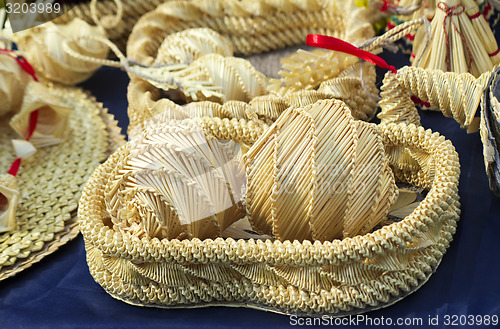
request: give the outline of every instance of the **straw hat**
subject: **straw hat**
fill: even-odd
[[[0,280],[10,277],[39,261],[45,256],[55,251],[78,234],[78,228],[75,218],[77,203],[82,189],[90,173],[114,150],[124,141],[112,115],[91,97],[80,89],[47,85],[35,82],[29,82],[20,108],[11,108],[11,113],[4,114],[0,123],[0,221]],[[26,124],[30,126],[34,123],[34,131],[30,132],[32,144],[19,139],[25,138]],[[20,162],[15,158],[24,158],[15,178],[14,164]],[[26,147],[31,150],[32,155],[27,158]],[[37,149],[29,145],[36,145]]]

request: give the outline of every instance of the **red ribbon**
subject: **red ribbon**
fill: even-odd
[[[387,69],[396,74],[397,72],[394,66],[388,64],[380,57],[369,52],[360,49],[345,41],[333,37],[322,35],[312,34],[307,35],[306,45],[322,48],[341,52],[353,55],[385,69]]]
[[[19,55],[15,52],[11,50],[7,49],[0,49],[0,55],[5,55],[10,57],[16,60],[16,62],[20,65],[22,69],[30,75],[34,80],[38,82],[35,72],[33,68],[25,58]],[[29,141],[33,134],[36,129],[38,118],[38,110],[34,110],[30,115],[30,118],[28,134],[26,140]],[[8,173],[14,176],[17,176],[21,163],[22,159],[18,158],[17,157],[9,169]]]
[[[30,118],[28,135],[26,139],[28,141],[30,140],[33,135],[33,134],[36,129],[38,118],[38,110],[34,110],[30,115]],[[8,173],[14,176],[17,176],[21,163],[22,159],[21,158],[17,158],[13,163],[10,168]]]
[[[14,51],[8,49],[4,49],[0,48],[0,54],[2,54],[10,57],[16,60],[23,70],[33,77],[34,80],[38,82],[38,80],[36,76],[35,71],[33,68],[29,63],[23,56],[19,55]]]

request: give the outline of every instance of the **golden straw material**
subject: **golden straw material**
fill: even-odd
[[[381,124],[394,123],[401,123],[414,124],[420,127],[420,117],[414,103],[411,98],[411,94],[409,90],[403,87],[402,87],[395,74],[391,72],[387,72],[384,78],[382,87],[381,88],[381,96],[382,98],[379,102],[379,106],[381,110],[377,117],[381,120]]]
[[[132,304],[162,307],[200,307],[212,305],[242,306],[292,314],[329,314],[343,315],[361,312],[386,306],[402,298],[422,285],[435,270],[447,248],[455,231],[460,212],[458,198],[459,160],[452,144],[440,135],[412,125],[390,124],[379,127],[382,144],[386,147],[417,150],[428,157],[422,157],[423,163],[432,167],[434,174],[431,181],[427,181],[421,169],[400,172],[406,182],[429,189],[427,195],[411,214],[401,221],[392,223],[364,235],[326,242],[261,240],[209,239],[160,239],[152,237],[139,237],[123,233],[111,222],[107,209],[105,192],[102,187],[121,160],[118,152],[93,173],[82,194],[78,213],[80,226],[85,242],[89,269],[95,280],[113,297]]]
[[[17,189],[17,182],[16,177],[9,174],[2,174],[0,177],[0,233],[8,232],[17,229],[16,215],[16,211],[19,200],[19,192]]]
[[[76,19],[63,25],[58,25],[51,22],[23,31],[14,34],[13,38],[22,53],[35,69],[39,78],[68,85],[73,85],[81,82],[89,78],[101,65],[86,61],[70,56],[64,48],[65,43],[72,49],[80,53],[94,58],[103,59],[107,57],[108,51],[107,46],[93,40],[84,38],[89,35],[97,35],[104,36],[102,32],[96,27],[91,26],[80,19]]]
[[[10,112],[16,113],[20,109],[22,102],[26,85],[32,80],[31,76],[25,71],[23,69],[15,59],[6,55],[0,54],[0,100],[1,98],[0,107],[0,117],[1,117]]]
[[[468,72],[477,77],[483,73],[491,70],[493,66],[499,63],[500,57],[497,44],[489,26],[480,12],[475,1],[463,0],[443,0],[437,2],[435,14],[431,23],[431,32],[427,37],[425,29],[419,29],[415,37],[413,52],[414,56],[413,65],[418,67],[463,73]]]
[[[282,96],[287,93],[305,89],[314,89],[319,86],[322,82],[338,76],[343,70],[359,61],[357,57],[339,52],[327,51],[318,49],[311,51],[300,50],[288,57],[281,60],[283,70],[278,73],[283,77],[280,79],[271,79],[268,90]]]
[[[194,28],[189,29],[169,35],[165,38],[159,48],[154,64],[175,64],[173,63],[189,64],[200,57],[205,54],[215,53],[227,57],[233,55],[233,48],[230,41],[218,33],[208,28]]]
[[[132,141],[128,147],[120,149],[117,156],[121,159],[104,188],[106,196],[107,211],[113,226],[124,234],[139,237],[155,237],[161,239],[207,238],[217,236],[236,220],[244,216],[241,193],[243,192],[245,177],[243,168],[233,159],[233,155],[228,146],[212,138],[207,140],[202,129],[180,124],[175,126],[168,126],[163,129],[158,128],[148,129],[137,139]]]
[[[154,63],[154,67],[135,67],[128,91],[130,130],[156,113],[170,109],[173,105],[166,97],[175,102],[208,100],[222,103],[231,100],[250,102],[257,96],[262,107],[253,107],[259,118],[270,124],[283,110],[291,106],[303,106],[320,99],[339,98],[349,103],[356,119],[366,120],[373,117],[376,107],[376,98],[370,94],[376,94],[374,69],[361,65],[344,77],[354,77],[345,81],[329,81],[336,78],[347,68],[358,62],[355,58],[322,51],[315,53],[303,52],[291,57],[285,79],[272,82],[274,86],[269,90],[280,97],[268,95],[266,77],[243,59],[222,56],[220,45],[230,43],[229,51],[234,50],[236,54],[253,54],[303,43],[307,33],[328,33],[353,42],[359,42],[374,35],[370,24],[359,18],[363,10],[349,2],[335,1],[327,3],[318,1],[290,0],[277,2],[269,0],[247,1],[195,1],[183,0],[167,2],[142,18],[135,27],[128,44],[128,57],[147,65]],[[325,82],[324,90],[314,91],[322,82]],[[298,95],[288,95],[288,92],[298,91]],[[341,11],[350,15],[338,15]]]
[[[27,268],[75,237],[79,231],[75,219],[77,203],[84,185],[92,170],[105,160],[108,155],[124,142],[114,119],[100,104],[79,89],[53,86],[49,93],[60,100],[63,105],[72,109],[68,127],[69,133],[66,141],[60,144],[39,149],[32,157],[23,160],[17,179],[17,185],[20,196],[16,215],[17,229],[0,235],[0,280],[5,279]],[[0,126],[0,147],[3,151],[0,155],[0,172],[7,173],[16,156],[10,141],[18,135],[10,128],[7,121],[1,121]]]
[[[278,119],[250,149],[245,155],[245,160],[247,175],[247,192],[246,201],[250,222],[255,231],[273,236],[281,240],[312,240],[327,241],[366,233],[386,218],[389,209],[397,197],[398,192],[377,130],[374,126],[360,122],[354,122],[349,110],[341,101],[332,101],[324,100],[302,108],[292,108],[281,115]]]
[[[131,31],[136,22],[141,16],[154,9],[167,0],[143,0],[139,1],[135,0],[100,0],[95,2],[95,9],[92,13],[92,6],[89,1],[81,2],[74,6],[70,11],[54,20],[55,23],[60,24],[67,23],[76,18],[80,18],[90,24],[95,24],[95,20],[93,16],[98,20],[100,26],[104,28],[106,35],[124,51],[126,46],[126,42]],[[121,15],[118,11],[117,4],[121,5],[122,10]]]
[[[236,55],[246,55],[269,51],[304,43],[307,34],[314,33],[326,34],[342,38],[352,42],[363,40],[372,36],[373,32],[369,23],[359,19],[359,15],[363,10],[357,7],[350,1],[287,0],[283,1],[265,0],[204,0],[198,1],[184,0],[166,2],[141,18],[134,27],[127,44],[127,55],[143,64],[149,64],[153,63],[160,45],[167,36],[186,29],[204,27],[210,28],[228,38],[232,44]]]
[[[60,143],[65,141],[70,131],[68,127],[72,109],[62,102],[58,89],[54,94],[53,89],[37,82],[32,82],[27,85],[22,106],[19,112],[10,120],[9,124],[22,138],[26,139],[29,134],[30,119],[33,111],[37,111],[37,124],[36,129],[30,139],[30,141],[36,148],[44,147]]]
[[[210,100],[223,102],[231,100],[235,100],[248,101],[254,97],[262,95],[266,93],[267,81],[266,77],[252,66],[250,62],[242,58],[228,57],[213,53],[209,53],[200,57],[194,61],[187,67],[177,72],[175,76],[186,81],[180,89],[188,101]],[[168,91],[170,87],[165,88],[164,83],[159,83],[152,80],[148,81],[156,87]],[[147,74],[152,73],[150,68],[136,68],[138,72]],[[198,81],[203,82],[203,85],[197,93],[190,90],[197,88]],[[168,77],[163,77],[162,81]]]
[[[486,72],[476,79],[475,77],[468,73],[457,74],[457,73],[411,67],[404,67],[399,69],[396,76],[399,84],[408,90],[414,95],[424,102],[430,102],[431,107],[437,109],[441,110],[446,117],[453,117],[461,126],[466,128],[470,132],[478,131],[479,123],[475,116],[477,110],[488,81],[491,76],[491,71]]]

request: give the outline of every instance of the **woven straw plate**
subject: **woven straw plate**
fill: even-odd
[[[25,160],[18,176],[18,183],[21,199],[17,210],[18,230],[0,235],[0,281],[10,277],[31,266],[75,237],[79,231],[75,218],[77,203],[83,186],[91,172],[119,146],[125,142],[112,115],[91,97],[80,89],[72,88],[52,87],[59,96],[64,96],[64,104],[73,109],[69,123],[70,129],[69,137],[63,144],[39,149],[34,156]],[[11,138],[18,138],[8,124],[9,120],[3,120],[0,124],[0,147],[2,151],[0,159],[0,172],[6,172],[16,156],[11,145]]]

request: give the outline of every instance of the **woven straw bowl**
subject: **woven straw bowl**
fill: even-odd
[[[410,168],[395,156],[391,157],[391,164],[398,180],[430,190],[415,211],[403,220],[383,227],[369,234],[329,242],[253,240],[235,240],[230,238],[178,240],[139,238],[122,234],[115,230],[105,212],[104,186],[120,155],[120,149],[94,172],[83,191],[78,214],[80,227],[84,237],[90,271],[96,281],[115,298],[137,305],[163,307],[201,307],[213,305],[240,306],[291,314],[326,314],[343,315],[362,312],[390,305],[415,290],[425,282],[437,267],[451,240],[460,214],[458,197],[459,161],[453,145],[442,136],[414,125],[390,124],[380,126],[386,149],[407,148],[427,154],[427,167],[423,169]]]

